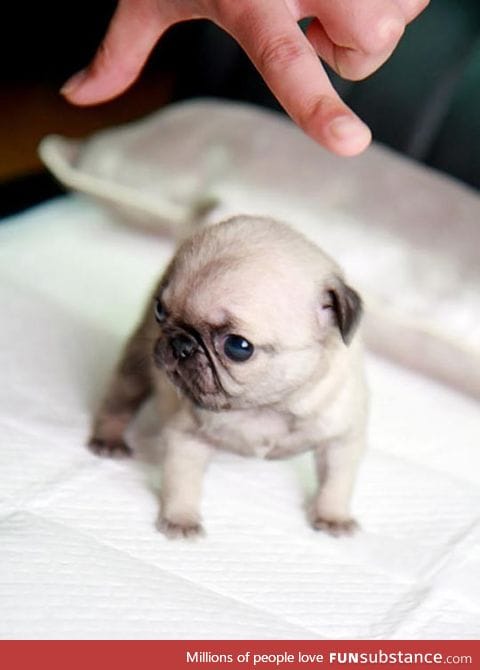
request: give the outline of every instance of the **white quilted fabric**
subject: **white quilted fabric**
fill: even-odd
[[[0,224],[0,373],[0,638],[472,638],[480,636],[480,414],[476,401],[380,359],[368,356],[368,372],[372,393],[371,443],[356,491],[355,510],[363,528],[354,538],[336,539],[312,531],[306,523],[301,504],[313,484],[308,455],[286,462],[267,462],[220,454],[207,472],[204,509],[208,538],[193,543],[168,541],[154,529],[158,472],[140,460],[120,462],[97,459],[84,448],[91,412],[103,389],[121,344],[142,308],[148,289],[171,253],[172,243],[114,224],[98,208],[80,197],[67,197]],[[153,439],[147,414],[133,432],[133,442],[143,454]]]

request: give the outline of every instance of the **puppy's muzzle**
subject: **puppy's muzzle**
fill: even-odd
[[[198,350],[198,342],[192,337],[186,334],[181,334],[171,337],[169,343],[176,360],[183,360],[189,358]]]

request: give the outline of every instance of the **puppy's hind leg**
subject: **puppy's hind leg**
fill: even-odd
[[[132,452],[124,440],[124,433],[130,421],[145,399],[151,394],[153,387],[150,358],[147,352],[147,342],[143,328],[134,333],[128,342],[103,401],[95,417],[92,431],[88,444],[89,449],[99,456],[121,457],[130,456]]]

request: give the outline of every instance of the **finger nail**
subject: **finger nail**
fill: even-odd
[[[364,136],[370,133],[369,129],[363,122],[356,118],[348,116],[342,116],[334,119],[329,126],[329,130],[334,137],[339,140],[346,140]]]
[[[59,92],[63,95],[67,95],[70,94],[76,90],[83,82],[86,78],[87,73],[87,69],[82,69],[82,70],[73,75],[62,87]]]

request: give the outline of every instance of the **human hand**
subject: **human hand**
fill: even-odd
[[[117,96],[136,80],[153,47],[170,26],[181,21],[204,18],[211,20],[235,38],[246,52],[276,97],[293,120],[311,137],[329,150],[343,156],[356,155],[367,147],[371,139],[370,130],[343,102],[332,86],[318,56],[325,61],[342,77],[353,80],[365,78],[381,66],[394,50],[408,22],[414,19],[428,4],[428,0],[301,0],[120,0],[103,42],[89,67],[73,76],[62,88],[62,92],[70,102],[79,105],[95,104]],[[296,23],[304,17],[313,17],[305,36]]]

